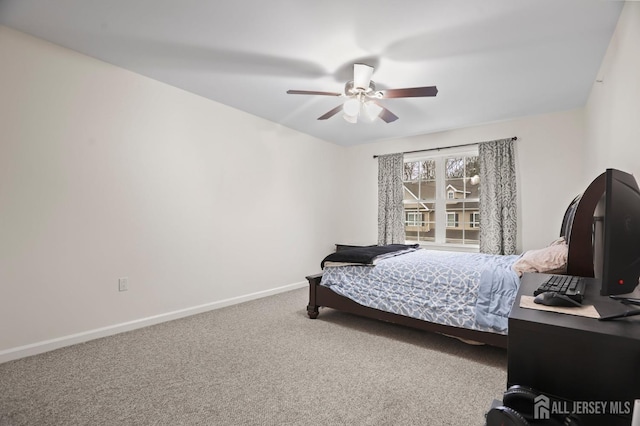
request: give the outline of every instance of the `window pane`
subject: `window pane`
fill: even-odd
[[[476,212],[476,214],[479,210],[479,202],[475,201],[468,201],[463,203],[464,204],[464,208],[470,212]]]
[[[469,194],[467,193],[465,185],[465,166],[466,162],[464,157],[457,157],[453,158],[447,158],[445,161],[446,182],[445,180],[445,196],[448,200],[455,199],[462,199],[467,198]]]
[[[403,181],[407,182],[408,181],[415,181],[419,179],[420,173],[420,162],[405,162],[404,165]]]
[[[473,177],[466,180],[465,190],[467,191],[467,199],[478,199],[479,197],[479,177],[475,178]]]
[[[463,215],[462,226],[465,232],[464,233],[464,238],[465,240],[469,239],[469,232],[474,230],[473,221],[474,212],[469,211],[465,210]]]
[[[469,156],[467,157],[455,157],[447,158],[445,163],[446,165],[446,179],[458,179],[469,178],[476,175],[479,175],[479,164],[477,156]]]
[[[479,167],[479,160],[478,156],[470,156],[466,158],[465,177],[469,177],[469,178],[480,174]]]
[[[465,168],[465,157],[457,157],[455,158],[447,158],[445,162],[445,173],[447,179],[456,178],[465,178],[464,172]]]
[[[449,227],[449,220],[446,232],[446,242],[457,244],[479,244],[479,214],[477,210],[478,206],[478,202],[463,202],[465,203],[448,204],[448,210],[450,215],[455,211],[458,216],[457,226],[453,227]]]
[[[420,178],[423,180],[428,180],[435,181],[436,177],[436,164],[435,160],[425,160],[421,162]]]
[[[447,214],[446,243],[462,243],[463,233],[463,229],[460,225],[459,218],[459,213],[457,212],[448,211]]]
[[[418,182],[404,182],[403,185],[404,186],[403,193],[403,201],[406,205],[407,202],[414,202],[420,199],[418,195],[420,190]]]
[[[479,196],[479,177],[478,156],[472,156],[470,157],[458,157],[446,159],[446,172],[445,193],[447,199],[477,199]]]
[[[415,202],[404,204],[405,212],[405,231],[407,240],[416,241],[435,241],[435,203]]]
[[[448,200],[457,199],[463,199],[468,198],[470,194],[466,190],[465,182],[464,179],[459,179],[447,179],[445,183],[445,196]]]
[[[404,197],[404,201],[413,200],[435,200],[436,194],[436,162],[433,160],[423,160],[421,161],[404,163],[403,181],[405,186]]]
[[[479,229],[470,229],[465,231],[465,235],[464,244],[479,244]]]
[[[480,181],[479,174],[480,174],[478,156],[472,156],[466,158],[466,166],[465,173],[466,189],[468,192],[467,198],[478,199],[479,197],[479,185]]]
[[[479,229],[465,229],[461,227],[459,228],[446,228],[446,243],[459,244],[479,244]]]
[[[463,229],[447,228],[446,231],[446,243],[458,244],[462,244],[463,242]]]
[[[420,194],[419,196],[421,200],[434,200],[436,196],[436,184],[435,180],[430,181],[420,181]]]

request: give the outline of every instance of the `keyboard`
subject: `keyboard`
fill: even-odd
[[[534,297],[545,292],[555,292],[568,297],[577,302],[582,303],[585,291],[585,280],[581,277],[562,275],[550,275],[534,292]]]

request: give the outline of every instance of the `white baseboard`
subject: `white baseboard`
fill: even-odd
[[[0,351],[0,364],[9,361],[46,352],[60,348],[128,331],[209,311],[244,302],[269,296],[296,289],[305,287],[308,282],[304,281],[276,288],[205,304],[144,318],[61,337]]]

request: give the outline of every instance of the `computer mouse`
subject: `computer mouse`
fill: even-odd
[[[544,305],[549,306],[554,306],[569,307],[582,306],[580,302],[575,301],[567,296],[554,292],[544,292],[535,297],[534,300],[535,303]]]

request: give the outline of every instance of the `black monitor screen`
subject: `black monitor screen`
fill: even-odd
[[[594,276],[602,280],[601,295],[618,295],[632,292],[638,284],[640,273],[640,190],[634,177],[627,173],[613,169],[607,169],[605,173],[605,191],[594,212]]]

